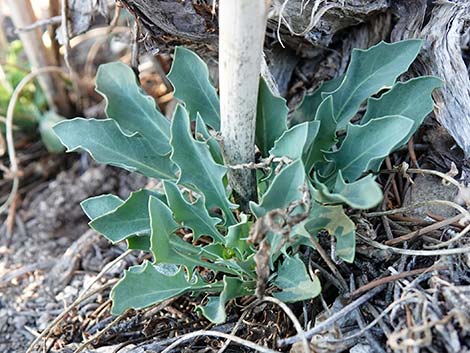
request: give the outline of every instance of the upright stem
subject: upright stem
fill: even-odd
[[[219,0],[219,76],[221,119],[221,133],[223,141],[224,158],[227,164],[232,165],[253,162],[255,155],[255,141],[256,109],[264,39],[267,15],[268,1],[264,0]],[[256,199],[256,183],[254,171],[247,169],[232,170],[229,173],[229,182],[236,194],[237,200],[243,209],[247,209],[248,201]]]

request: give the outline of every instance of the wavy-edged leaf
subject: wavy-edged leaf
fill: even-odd
[[[172,212],[166,204],[157,198],[151,197],[149,203],[149,212],[151,228],[151,249],[155,263],[173,264],[184,265],[190,273],[194,267],[199,266],[210,269],[217,272],[223,272],[227,273],[238,274],[236,271],[232,271],[223,264],[215,264],[206,260],[217,260],[217,257],[212,256],[201,247],[197,247],[183,240],[174,234],[181,227],[173,218]]]
[[[260,150],[263,157],[267,157],[269,154],[269,150],[273,147],[275,142],[287,129],[287,120],[288,108],[284,98],[274,95],[263,78],[261,78],[260,80],[257,106],[256,125],[256,144]]]
[[[317,111],[320,105],[324,100],[321,93],[331,92],[337,89],[344,79],[343,75],[328,81],[323,82],[313,93],[305,95],[297,109],[292,113],[291,123],[296,124],[302,123],[302,122],[315,120],[317,115]]]
[[[308,174],[316,163],[325,161],[323,152],[331,149],[331,147],[335,145],[337,141],[336,134],[336,123],[333,112],[333,101],[331,96],[325,99],[319,106],[314,120],[320,124],[318,132],[313,140],[312,140],[304,157],[304,163]]]
[[[428,76],[414,78],[405,82],[399,82],[394,85],[391,90],[382,95],[380,98],[369,98],[366,112],[360,123],[365,124],[371,120],[385,116],[399,115],[409,118],[414,121],[413,129],[398,143],[396,148],[406,143],[422,123],[427,115],[433,110],[434,104],[432,97],[433,90],[442,86],[442,81],[436,77]]]
[[[305,173],[303,164],[299,159],[286,167],[276,176],[266,192],[261,199],[259,205],[251,201],[250,204],[250,208],[253,214],[258,218],[262,217],[268,212],[275,209],[284,209],[291,203],[302,198],[302,191],[301,189],[305,182]]]
[[[120,62],[114,62],[101,65],[98,69],[96,79],[96,91],[102,95],[106,100],[106,113],[108,117],[118,122],[119,126],[129,135],[137,132],[148,140],[153,150],[157,153],[163,155],[170,152],[170,147],[169,143],[170,135],[170,122],[157,108],[154,98],[145,94],[140,86],[138,85],[135,73],[130,67]]]
[[[332,192],[314,176],[315,180],[314,184],[316,189],[313,193],[314,198],[319,202],[326,204],[337,204],[344,203],[353,208],[358,209],[369,209],[378,205],[382,201],[383,197],[382,191],[379,185],[375,181],[375,176],[369,175],[351,183],[346,183],[343,178],[341,170],[339,170],[336,178],[336,182]]]
[[[339,150],[338,151],[325,153],[325,156],[328,161],[335,163],[336,170],[341,170],[345,180],[350,182],[354,181],[364,173],[371,169],[371,165],[375,165],[375,160],[386,157],[396,145],[400,141],[407,135],[413,126],[413,120],[400,116],[389,116],[371,120],[366,124],[361,126],[349,124],[347,130],[347,134]]]
[[[175,52],[171,69],[168,75],[168,78],[174,87],[174,96],[185,104],[185,106],[189,113],[191,119],[195,120],[198,112],[206,123],[216,130],[220,130],[220,105],[218,96],[214,87],[211,83],[207,66],[199,56],[190,50],[183,47],[177,46]]]
[[[314,140],[319,130],[320,124],[319,122],[314,121],[312,122],[307,122],[296,125],[285,131],[276,141],[273,148],[268,152],[272,155],[278,157],[286,157],[292,160],[300,159],[304,154],[308,159],[309,148],[310,142]]]
[[[184,108],[178,105],[174,115],[171,128],[172,136],[170,142],[173,150],[171,156],[172,161],[177,164],[180,170],[180,175],[178,183],[191,187],[196,187],[198,191],[204,195],[207,208],[219,207],[223,211],[226,220],[230,224],[236,224],[237,222],[230,209],[235,206],[228,199],[222,179],[227,172],[227,168],[214,162],[208,147],[205,143],[195,140],[191,135],[188,116]]]
[[[151,196],[164,200],[164,196],[157,192],[143,189],[132,193],[122,204],[112,211],[92,220],[89,225],[98,232],[114,243],[121,241],[133,235],[146,235],[150,234],[150,221],[148,213],[148,203]]]
[[[305,265],[297,254],[294,256],[287,256],[278,269],[276,278],[273,283],[283,291],[273,293],[273,296],[284,302],[295,302],[310,299],[318,296],[321,292],[321,285],[317,275],[312,279],[307,272]]]
[[[111,311],[113,315],[120,315],[126,310],[131,308],[136,309],[141,309],[168,299],[179,296],[185,293],[190,292],[210,291],[214,289],[215,285],[204,283],[200,277],[196,275],[188,281],[182,267],[174,276],[167,275],[159,271],[159,268],[147,261],[144,264],[132,267],[124,273],[124,277],[115,285],[111,292],[111,296],[113,303]]]
[[[223,156],[221,147],[215,137],[210,134],[203,120],[199,114],[197,114],[196,125],[196,139],[202,142],[205,142],[208,146],[212,156],[215,162],[219,164],[224,164]]]
[[[309,220],[305,223],[304,228],[312,235],[323,229],[327,230],[329,234],[335,236],[336,242],[336,255],[340,258],[349,263],[354,262],[355,252],[355,225],[345,213],[342,206],[323,206],[317,203],[313,203],[311,207],[311,212],[309,216]]]
[[[125,202],[117,196],[110,194],[105,194],[89,198],[81,202],[81,206],[84,212],[90,220],[92,220],[114,210]]]
[[[173,180],[175,179],[176,165],[166,156],[155,154],[150,141],[138,134],[128,136],[122,131],[117,123],[111,119],[98,120],[94,119],[75,118],[75,119],[63,121],[54,126],[54,131],[62,142],[67,148],[68,153],[78,150],[86,150],[92,157],[97,162],[115,166],[131,171],[135,171],[149,177]]]
[[[244,281],[238,278],[232,277],[224,276],[223,281],[223,289],[219,296],[210,296],[206,305],[197,307],[200,311],[207,319],[216,324],[223,324],[226,320],[226,316],[225,307],[228,302],[233,299],[253,294],[256,287],[256,281]]]
[[[252,225],[252,222],[248,221],[248,216],[242,213],[240,216],[241,221],[237,224],[230,226],[228,230],[227,234],[225,238],[227,248],[232,249],[237,253],[240,259],[245,260],[254,253],[252,250],[248,241],[250,229]]]
[[[186,201],[178,188],[174,183],[168,182],[164,182],[164,187],[169,207],[172,211],[174,220],[183,226],[193,230],[193,237],[196,241],[201,235],[208,235],[215,241],[224,243],[224,239],[215,226],[222,221],[218,218],[210,216],[205,206],[203,197],[198,198],[193,204]]]
[[[357,112],[360,106],[368,97],[382,89],[392,86],[399,75],[407,71],[409,67],[419,53],[422,44],[422,40],[416,39],[412,39],[391,43],[382,42],[366,50],[358,49],[353,50],[350,63],[346,72],[345,77],[340,86],[332,92],[322,93],[324,98],[331,95],[333,99],[335,120],[338,122],[337,130],[345,128],[349,121]]]

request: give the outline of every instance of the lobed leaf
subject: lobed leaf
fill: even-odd
[[[311,207],[311,213],[308,220],[304,225],[305,230],[310,234],[318,233],[320,230],[324,229],[328,231],[330,235],[334,235],[336,240],[336,252],[337,256],[347,262],[351,263],[354,261],[355,251],[355,225],[345,213],[342,206],[324,206],[314,202]]]
[[[365,124],[371,120],[386,116],[394,116],[398,115],[406,117],[413,120],[414,124],[410,132],[394,147],[398,147],[406,143],[422,123],[427,115],[433,110],[434,104],[432,97],[433,90],[442,86],[442,81],[436,77],[428,76],[423,76],[412,79],[406,82],[399,82],[394,85],[391,90],[385,93],[379,98],[369,98],[366,112],[360,123]]]
[[[288,108],[284,98],[274,95],[263,78],[261,78],[260,81],[257,106],[256,123],[256,130],[255,135],[256,143],[263,157],[267,157],[276,140],[287,130],[287,120]]]
[[[75,118],[75,119],[62,121],[55,125],[53,129],[60,140],[67,148],[68,153],[78,150],[84,150],[88,152],[96,162],[116,166],[131,171],[138,172],[146,176],[162,179],[175,180],[176,167],[168,157],[154,153],[151,142],[139,134],[127,135],[123,132],[115,121],[110,119],[100,120],[94,119]]]
[[[319,122],[314,121],[312,122],[307,122],[296,125],[285,131],[275,142],[274,146],[269,153],[274,156],[279,157],[286,157],[292,160],[301,159],[303,155],[308,153],[307,149],[312,141],[314,140],[318,132],[320,124]]]
[[[337,151],[325,153],[326,159],[330,162],[334,162],[336,170],[341,170],[344,180],[351,182],[357,180],[363,173],[372,169],[372,166],[376,166],[376,159],[382,160],[389,154],[399,141],[408,135],[413,125],[413,121],[407,118],[400,116],[389,116],[371,120],[367,124],[360,126],[349,124],[347,130],[346,136],[340,147]]]
[[[141,309],[181,295],[188,292],[202,292],[214,290],[215,286],[211,284],[204,283],[200,277],[195,275],[188,281],[182,267],[173,277],[159,271],[159,268],[147,261],[144,264],[132,267],[128,270],[124,272],[124,276],[114,287],[111,292],[111,296],[113,303],[111,311],[113,315],[119,315],[128,309]]]
[[[236,224],[237,222],[232,213],[231,208],[236,206],[229,202],[222,179],[227,172],[227,168],[214,162],[208,147],[205,143],[194,140],[190,132],[189,119],[185,110],[182,106],[178,106],[174,115],[171,128],[172,133],[172,137],[170,142],[173,150],[171,156],[171,160],[178,165],[180,172],[178,183],[190,187],[194,187],[203,194],[208,208],[218,207],[222,210],[225,216],[225,220],[230,224]]]
[[[227,320],[225,308],[227,302],[236,298],[254,294],[254,291],[256,287],[256,281],[244,281],[238,278],[226,276],[223,277],[223,289],[219,296],[210,296],[206,305],[197,307],[200,311],[207,319],[216,324],[222,324]]]
[[[168,182],[164,182],[165,193],[167,197],[168,204],[173,214],[173,217],[175,221],[181,224],[181,226],[189,228],[193,230],[193,237],[196,241],[201,235],[208,235],[215,241],[222,243],[224,243],[224,239],[215,226],[221,222],[220,218],[211,217],[208,212],[205,206],[203,197],[198,198],[193,204],[186,201],[178,188],[174,183]]]
[[[211,83],[207,66],[201,58],[193,52],[183,47],[177,46],[175,52],[171,69],[168,75],[168,78],[174,87],[174,96],[184,103],[191,119],[195,121],[198,112],[203,117],[204,122],[216,130],[220,130],[220,103],[215,89]]]
[[[409,67],[419,53],[423,40],[413,39],[390,43],[382,42],[366,50],[354,49],[351,56],[351,60],[341,85],[334,91],[322,94],[323,99],[330,95],[333,97],[334,113],[334,117],[338,124],[337,130],[345,128],[350,120],[357,112],[360,106],[368,97],[382,89],[392,86],[399,75],[407,71]]]
[[[305,182],[305,173],[303,164],[299,159],[286,167],[277,175],[263,196],[259,204],[250,201],[250,208],[253,214],[258,218],[262,217],[268,212],[275,209],[285,209],[291,203],[302,198],[302,191],[301,189]]]
[[[299,255],[287,256],[277,270],[277,276],[273,283],[283,291],[273,293],[273,296],[285,302],[295,302],[310,299],[318,296],[321,292],[321,285],[319,279],[315,276],[312,280],[306,270],[305,265],[299,257]]]
[[[346,183],[343,178],[341,170],[339,170],[337,175],[335,184],[332,192],[330,192],[326,185],[319,182],[317,177],[314,176],[315,179],[314,184],[316,188],[313,193],[314,199],[321,203],[328,204],[339,204],[344,203],[355,209],[369,209],[375,207],[382,201],[383,197],[382,191],[379,185],[373,180],[375,179],[371,174],[356,181],[351,183]]]
[[[128,136],[137,132],[148,140],[151,148],[157,154],[164,155],[170,152],[170,147],[169,143],[170,135],[170,122],[157,108],[154,98],[145,94],[140,86],[138,85],[135,73],[130,67],[120,62],[115,62],[104,64],[99,66],[96,79],[96,91],[102,95],[106,101],[106,113],[108,117],[116,121]]]
[[[116,243],[134,235],[150,235],[150,221],[148,213],[148,203],[151,196],[164,200],[164,196],[157,192],[143,189],[132,193],[127,200],[115,209],[99,217],[93,219],[89,224],[94,229],[98,232],[114,243]]]

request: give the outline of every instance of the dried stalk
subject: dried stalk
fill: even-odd
[[[221,130],[226,164],[233,165],[254,162],[255,152],[255,141],[256,109],[264,39],[268,5],[265,0],[221,0],[219,6],[219,23],[220,27],[219,42],[219,67],[221,119]],[[229,173],[230,184],[235,192],[242,208],[247,208],[248,201],[255,199],[256,189],[254,170],[232,170]]]

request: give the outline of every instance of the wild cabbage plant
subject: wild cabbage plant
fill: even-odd
[[[325,83],[305,98],[290,120],[285,100],[273,94],[264,80],[260,80],[255,141],[259,151],[258,164],[253,166],[226,166],[224,162],[218,131],[220,126],[219,97],[209,78],[207,67],[196,54],[182,47],[176,48],[169,78],[175,89],[174,94],[179,102],[170,121],[159,111],[152,98],[144,94],[130,68],[119,62],[102,65],[97,74],[96,89],[106,100],[107,120],[77,118],[57,124],[53,129],[69,151],[85,150],[98,162],[115,166],[163,181],[163,189],[140,189],[124,200],[112,195],[102,195],[83,201],[82,206],[90,221],[90,226],[114,243],[126,241],[128,248],[151,252],[153,260],[130,268],[112,290],[112,313],[119,314],[129,308],[140,309],[186,293],[210,295],[198,310],[214,323],[225,322],[225,303],[235,298],[268,292],[287,303],[313,298],[321,292],[320,279],[311,277],[299,255],[300,246],[314,247],[312,240],[322,229],[335,237],[336,255],[345,262],[353,263],[355,252],[355,225],[344,211],[345,207],[361,210],[376,207],[384,196],[374,177],[387,155],[405,144],[433,108],[432,91],[441,85],[441,81],[433,77],[421,77],[398,83],[397,78],[407,70],[418,54],[421,46],[421,40],[407,40],[391,44],[382,42],[366,50],[354,50],[347,71],[343,76]],[[258,201],[251,202],[249,211],[242,212],[236,204],[227,185],[227,170],[233,167],[257,167]],[[365,102],[367,107],[362,117],[357,112]],[[202,275],[208,271],[214,276]]]

